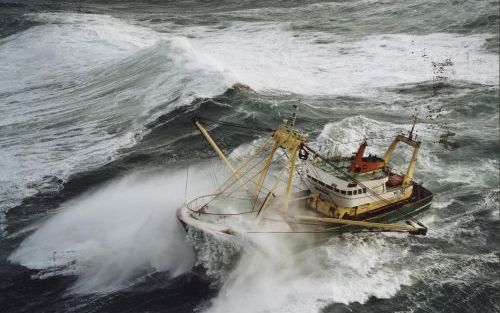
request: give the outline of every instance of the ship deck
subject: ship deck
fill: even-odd
[[[339,233],[366,231],[368,229],[356,226],[324,224],[320,223],[306,223],[296,220],[294,216],[324,217],[321,213],[311,209],[307,202],[308,191],[301,191],[293,195],[294,200],[289,208],[285,209],[282,197],[275,197],[257,219],[261,203],[246,199],[222,198],[216,201],[212,201],[208,204],[200,204],[207,199],[199,198],[200,205],[196,211],[186,208],[180,209],[177,215],[179,219],[184,225],[188,225],[207,232],[224,236],[236,234],[255,233]],[[352,220],[384,223],[392,223],[410,218],[428,209],[432,200],[433,194],[420,184],[414,182],[412,196],[405,200],[382,207],[376,211],[367,213],[358,216]]]

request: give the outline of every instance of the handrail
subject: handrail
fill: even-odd
[[[210,215],[231,216],[247,214],[255,213],[255,211],[254,210],[242,212],[234,213],[222,213],[208,212],[204,212],[200,211],[205,207],[208,207],[208,202],[204,201],[200,203],[203,199],[210,197],[215,197],[221,194],[219,193],[213,193],[215,194],[210,194],[201,196],[194,199],[190,201],[186,204],[186,208],[190,211],[196,214],[201,215]],[[246,199],[228,196],[227,198],[230,198],[246,200],[250,200],[250,198]]]

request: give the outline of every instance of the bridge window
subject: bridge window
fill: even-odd
[[[363,193],[366,193],[367,191],[367,189],[365,188],[363,188]]]
[[[334,191],[338,193],[341,191],[337,188],[334,188]]]
[[[348,191],[347,193],[348,195],[352,195],[352,191]]]
[[[357,195],[357,190],[354,190],[353,193],[353,195]]]
[[[341,192],[341,194],[345,195],[346,193],[346,191],[344,190],[339,191]]]

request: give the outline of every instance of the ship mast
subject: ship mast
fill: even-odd
[[[414,148],[413,153],[408,166],[406,174],[404,177],[403,182],[404,185],[409,185],[412,181],[415,168],[420,147],[421,142],[417,141],[413,138],[413,134],[417,120],[418,116],[418,111],[414,116],[412,127],[407,137],[402,134],[398,134],[393,141],[385,153],[383,158],[386,164],[388,164],[390,160],[395,149],[399,142],[402,142]]]

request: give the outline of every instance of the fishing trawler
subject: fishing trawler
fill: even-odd
[[[187,231],[200,231],[219,237],[233,237],[265,233],[298,233],[328,236],[344,233],[363,232],[404,232],[416,235],[426,235],[427,227],[413,217],[430,207],[433,194],[413,178],[421,143],[414,133],[417,116],[413,119],[413,125],[408,134],[397,134],[382,158],[372,154],[365,156],[367,141],[363,141],[353,156],[343,157],[339,155],[328,157],[320,154],[307,143],[306,136],[295,128],[296,115],[295,110],[291,119],[272,131],[272,135],[256,148],[252,155],[235,165],[224,155],[199,118],[193,120],[195,125],[229,170],[227,179],[211,194],[199,197],[188,202],[186,206],[177,210],[177,217]],[[393,169],[390,164],[394,150],[400,143],[414,149],[405,173]]]

